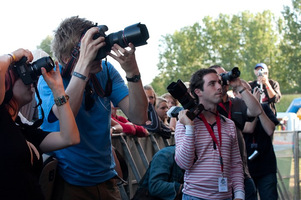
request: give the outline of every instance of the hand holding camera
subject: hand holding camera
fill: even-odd
[[[107,25],[102,25],[98,26],[99,32],[94,35],[93,38],[94,40],[100,37],[105,37],[105,41],[106,45],[102,48],[100,48],[97,54],[96,59],[96,60],[100,60],[106,57],[106,56],[111,50],[114,44],[117,44],[122,48],[128,47],[130,43],[133,43],[132,47],[134,46],[136,47],[141,46],[147,44],[146,40],[150,37],[149,36],[148,30],[145,24],[138,23],[127,27],[123,30],[114,33],[110,33],[107,37],[105,33],[108,29]],[[136,49],[130,48],[134,51]],[[119,48],[116,50],[120,50]]]
[[[223,73],[220,74],[222,80],[222,84],[223,86],[225,85],[229,85],[231,81],[232,82],[235,81],[240,75],[240,71],[238,67],[234,67],[231,71]],[[232,85],[233,87],[236,85]]]
[[[257,81],[260,85],[261,83],[265,85],[267,83],[268,79],[268,74],[267,70],[264,69],[262,68],[258,70],[256,76],[257,74]]]
[[[137,74],[139,74],[138,66],[135,57],[135,48],[133,44],[131,43],[129,44],[130,50],[125,49],[116,44],[113,45],[112,50],[116,53],[114,54],[110,52],[107,54],[109,55],[117,61],[118,61],[125,72],[128,72],[132,74],[127,74],[127,77],[131,77]]]
[[[47,72],[51,71],[54,67],[54,63],[51,57],[43,57],[32,63],[27,63],[27,57],[25,56],[23,56],[19,61],[14,64],[13,68],[18,75],[22,80],[25,85],[29,85],[37,82],[40,75],[42,74],[41,69],[43,67],[45,68]]]
[[[49,87],[52,91],[53,95],[56,97],[61,96],[65,94],[64,89],[64,87],[62,79],[59,68],[58,62],[56,62],[55,64],[56,66],[56,70],[52,69],[49,71],[48,71],[43,67],[41,67],[41,73],[44,79]]]
[[[109,55],[117,61],[119,62],[123,69],[127,73],[127,77],[132,77],[135,75],[139,74],[139,72],[135,57],[135,47],[141,46],[146,44],[149,37],[149,34],[147,28],[144,24],[138,23],[127,27],[123,30],[107,35],[105,33],[109,28],[105,25],[96,26],[100,31],[94,35],[92,39],[96,40],[100,37],[104,37],[105,41],[105,46],[99,49],[95,59],[100,60],[104,58]],[[125,49],[127,47],[131,48],[129,50]],[[112,49],[115,53],[110,53]]]
[[[189,116],[189,110],[185,109],[187,110],[184,110],[180,111],[178,116],[179,120],[180,123],[186,125],[194,125],[193,118],[192,120]]]
[[[184,113],[188,116],[188,117],[191,121],[192,120],[197,116],[204,110],[204,106],[201,104],[197,104],[192,96],[189,94],[187,89],[184,83],[180,80],[179,79],[176,83],[174,82],[171,83],[167,88],[168,92],[176,99],[180,102],[184,109],[188,109],[188,111]],[[175,113],[172,114],[176,117],[178,115]],[[178,111],[180,112],[180,108]]]
[[[28,50],[20,48],[20,49],[14,51],[14,53],[13,51],[11,55],[15,56],[14,57],[13,61],[16,62],[20,61],[24,56],[27,58],[27,62],[31,62],[33,59],[33,57],[32,52],[31,52]]]
[[[77,65],[75,66],[80,66],[75,71],[79,72],[87,77],[89,73],[94,74],[102,70],[100,63],[100,60],[95,60],[95,58],[100,48],[102,48],[106,45],[104,37],[99,37],[95,39],[94,40],[94,35],[99,33],[99,29],[97,27],[93,27],[88,30],[87,31],[81,40],[80,47],[80,52]],[[85,70],[85,69],[89,71],[78,71],[81,70]],[[82,67],[85,66],[86,68]]]

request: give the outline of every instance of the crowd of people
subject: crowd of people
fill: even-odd
[[[275,128],[278,123],[275,104],[280,101],[281,94],[278,82],[268,78],[268,66],[263,63],[256,64],[254,70],[257,80],[248,82],[237,77],[225,82],[220,77],[227,72],[222,66],[216,65],[196,71],[191,77],[189,84],[189,93],[197,105],[202,104],[204,108],[192,119],[188,114],[188,110],[182,109],[176,117],[166,114],[173,107],[182,105],[168,92],[159,97],[151,85],[143,85],[135,56],[135,47],[131,42],[126,49],[115,43],[107,54],[117,61],[126,75],[127,85],[114,66],[105,59],[97,59],[99,50],[106,45],[104,36],[94,37],[99,31],[92,21],[75,16],[63,20],[55,31],[51,49],[57,61],[47,70],[45,65],[40,68],[41,74],[38,78],[27,79],[20,73],[20,68],[42,57],[50,57],[46,54],[38,55],[22,48],[0,57],[0,122],[2,129],[0,136],[1,140],[2,176],[0,187],[0,199],[20,199],[41,200],[45,198],[39,184],[39,178],[43,165],[42,154],[48,154],[58,159],[58,164],[52,197],[55,200],[71,200],[122,199],[118,183],[123,178],[121,166],[118,160],[111,136],[115,134],[123,133],[132,137],[146,137],[150,134],[157,134],[164,139],[170,139],[174,133],[175,144],[162,149],[154,155],[139,185],[133,199],[162,199],[207,200],[211,199],[236,200],[278,199],[276,174],[277,170],[276,158],[272,143],[272,138]],[[229,89],[233,89],[233,96],[229,95]],[[34,114],[38,109],[38,117]]]

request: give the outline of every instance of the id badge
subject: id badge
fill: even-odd
[[[223,177],[220,177],[218,180],[219,192],[228,192],[228,189],[227,178]]]

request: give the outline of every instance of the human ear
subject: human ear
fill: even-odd
[[[194,88],[194,92],[197,96],[201,96],[202,95],[202,91],[198,88],[196,88],[195,90]]]

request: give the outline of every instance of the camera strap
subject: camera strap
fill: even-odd
[[[223,102],[221,102],[217,105],[219,106],[228,114],[228,118],[231,119],[231,112],[232,106],[232,102],[233,101],[229,100],[229,106],[228,111],[226,108]]]
[[[98,96],[101,97],[106,97],[111,95],[112,91],[112,81],[110,77],[109,70],[108,68],[107,70],[107,74],[108,78],[105,88],[105,89],[104,91],[100,84],[95,74],[91,74],[90,77],[91,80],[95,91]]]
[[[71,77],[71,73],[78,59],[80,51],[80,42],[78,42],[77,46],[73,48],[72,53],[71,51],[71,56],[66,65],[63,71],[62,72],[62,76],[63,78],[67,78]]]
[[[63,78],[67,78],[71,77],[71,72],[72,72],[76,62],[77,62],[77,61],[79,57],[80,51],[81,41],[85,34],[88,29],[91,28],[91,27],[87,28],[86,28],[81,35],[80,39],[76,46],[73,49],[71,53],[71,56],[66,65],[63,71],[62,72],[62,76]]]

